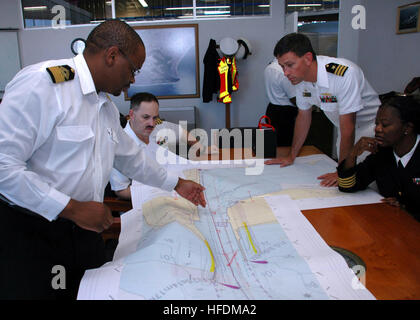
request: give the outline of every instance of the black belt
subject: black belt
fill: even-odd
[[[285,105],[280,105],[274,104],[270,102],[268,105],[268,106],[281,107],[285,107],[298,108],[292,104],[293,103]]]
[[[30,210],[19,206],[15,204],[4,200],[5,197],[4,196],[0,194],[0,203],[9,207],[24,214],[43,219],[47,220],[47,219],[40,215]]]

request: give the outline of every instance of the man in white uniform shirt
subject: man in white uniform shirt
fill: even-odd
[[[269,102],[266,112],[266,116],[270,119],[271,123],[275,129],[277,138],[277,146],[290,146],[292,142],[295,121],[298,111],[295,105],[295,88],[285,76],[282,68],[279,64],[276,57],[265,69],[264,74],[265,87]]]
[[[2,221],[0,225],[0,299],[38,299],[75,298],[84,270],[101,266],[105,261],[105,251],[100,232],[109,227],[113,221],[110,209],[102,203],[105,188],[113,166],[132,178],[169,191],[174,190],[194,203],[205,206],[203,186],[171,175],[153,159],[147,158],[145,154],[121,128],[118,110],[106,93],[118,96],[124,88],[128,88],[145,61],[146,54],[144,45],[138,34],[127,23],[117,20],[109,20],[94,28],[87,38],[85,52],[72,59],[48,61],[29,66],[20,71],[7,86],[1,106],[0,124],[0,214]],[[57,265],[64,268],[65,283],[53,286]]]
[[[177,125],[159,120],[159,104],[158,100],[153,94],[145,92],[140,92],[131,97],[129,116],[129,120],[123,130],[134,140],[136,144],[144,149],[148,157],[156,159],[156,154],[160,144],[164,143],[163,138],[164,133],[160,134],[157,131],[168,129],[172,131],[173,135],[179,139],[176,140],[183,140],[187,141],[187,132],[179,137],[179,131],[183,129]],[[131,192],[130,187],[132,180],[113,167],[110,179],[111,189],[115,192],[118,197],[125,199],[131,199]]]
[[[265,162],[269,164],[278,164],[285,166],[292,164],[299,152],[307,136],[311,124],[312,114],[312,106],[316,105],[320,107],[329,119],[339,130],[339,135],[337,143],[337,148],[339,163],[347,157],[355,142],[361,137],[374,135],[375,119],[380,102],[379,97],[365,78],[362,70],[355,64],[345,59],[322,56],[317,56],[314,52],[309,38],[302,34],[294,34],[285,35],[276,45],[274,53],[283,69],[285,75],[296,88],[296,100],[299,110],[296,121],[292,146],[289,155]],[[338,177],[336,172],[323,175],[319,177],[322,186],[336,186]],[[367,154],[358,161],[363,160]]]

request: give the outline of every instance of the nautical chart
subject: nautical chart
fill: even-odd
[[[191,169],[184,171],[185,177],[201,183],[205,188],[206,208],[196,207],[174,193],[169,193],[142,185],[133,200],[138,202],[138,208],[122,216],[122,237],[113,262],[99,269],[87,272],[82,283],[79,299],[232,299],[236,300],[253,299],[373,299],[372,295],[362,286],[354,286],[354,275],[342,258],[326,245],[302,214],[294,200],[311,196],[322,197],[334,197],[336,191],[317,187],[316,177],[332,169],[324,161],[310,161],[281,170],[276,166],[266,166],[262,174],[257,176],[247,176],[241,167],[202,169]]]

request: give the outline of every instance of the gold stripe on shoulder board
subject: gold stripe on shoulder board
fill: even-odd
[[[344,75],[348,69],[348,66],[346,66],[334,63],[330,63],[325,66],[327,72],[332,73],[339,76],[344,76]]]
[[[71,80],[73,80],[75,75],[75,70],[69,66],[67,65],[63,65],[61,66],[55,66],[47,68],[46,69],[51,78],[53,83],[59,83]]]

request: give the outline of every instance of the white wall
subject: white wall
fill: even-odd
[[[363,0],[367,14],[367,29],[360,33],[359,52],[359,63],[372,86],[376,89],[378,93],[385,93],[391,91],[397,91],[402,92],[410,80],[414,77],[420,76],[420,33],[396,34],[396,26],[397,8],[402,5],[415,2],[411,0]]]
[[[0,2],[0,29],[7,29],[11,28],[13,29],[17,29],[21,28],[22,25],[20,9],[20,2],[17,0],[4,0]]]
[[[245,60],[238,61],[237,65],[238,69],[239,91],[234,93],[232,97],[233,101],[231,105],[231,126],[256,126],[259,119],[265,112],[268,101],[265,95],[263,80],[263,70],[273,56],[273,50],[276,43],[284,34],[284,1],[272,1],[272,17],[259,17],[198,21],[199,31],[200,93],[202,89],[202,81],[204,72],[203,59],[209,43],[210,38],[215,39],[217,43],[224,37],[228,36],[237,39],[241,37],[248,39],[252,47],[252,55]],[[21,51],[22,65],[26,66],[44,60],[71,57],[70,44],[73,39],[77,37],[86,38],[94,26],[71,26],[64,30],[42,29],[35,29],[21,30],[19,34]],[[198,110],[198,116],[197,125],[209,132],[211,128],[223,128],[225,124],[225,108],[223,104],[216,102],[216,94],[211,103],[203,103],[201,98],[183,99],[163,99],[159,102],[162,107],[171,106],[196,106]],[[122,95],[113,99],[122,113],[127,114],[129,109],[129,104]],[[167,23],[174,23],[179,21],[171,21]]]
[[[353,6],[362,4],[363,0],[344,0],[340,1],[339,18],[338,46],[337,55],[338,57],[345,58],[358,64],[359,46],[359,35],[362,30],[354,30],[351,25],[353,17],[352,12]]]

